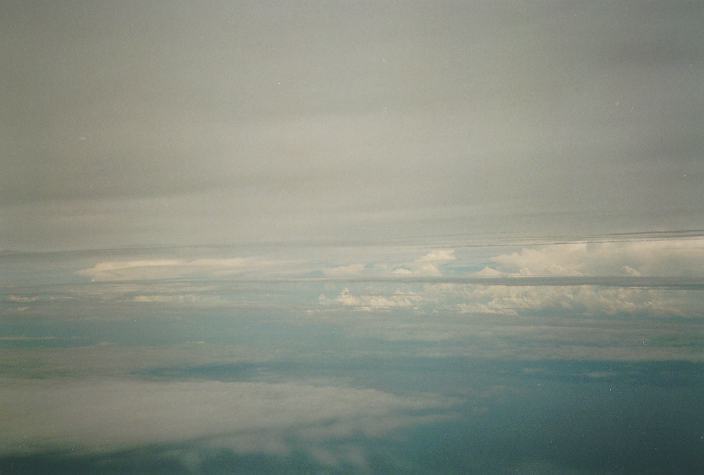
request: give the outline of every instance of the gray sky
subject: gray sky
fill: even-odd
[[[587,473],[703,473],[704,375],[704,1],[358,1],[0,0],[0,472],[51,472],[253,473]]]
[[[189,2],[0,1],[0,104],[0,249],[64,249],[134,245],[226,243],[259,240],[390,239],[507,232],[579,233],[704,228],[704,134],[704,5],[699,2]]]

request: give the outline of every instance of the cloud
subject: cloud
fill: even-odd
[[[155,382],[132,380],[71,381],[41,380],[4,380],[0,386],[0,405],[4,408],[3,429],[0,435],[0,453],[11,454],[69,450],[80,453],[101,453],[160,444],[193,443],[197,445],[223,447],[239,453],[263,453],[286,455],[294,449],[310,450],[313,456],[329,465],[341,461],[324,450],[332,444],[356,437],[382,437],[400,427],[426,422],[443,416],[453,404],[451,400],[430,395],[400,396],[378,390],[290,383],[209,382]],[[342,461],[363,463],[365,454],[353,450],[341,453]]]
[[[704,239],[677,239],[592,243],[582,242],[527,248],[508,254],[497,255],[491,259],[492,267],[487,267],[478,274],[484,276],[500,275],[523,276],[625,276],[638,277],[642,276],[685,277],[700,276],[704,275]]]
[[[479,286],[463,286],[461,293],[465,301],[456,305],[457,310],[462,313],[512,315],[549,311],[588,316],[595,315],[644,314],[659,316],[687,316],[698,309],[690,307],[691,302],[680,294],[675,294],[661,289],[584,286]],[[700,305],[698,310],[700,314],[702,310]]]
[[[59,339],[57,337],[53,336],[31,337],[27,336],[0,336],[0,341],[17,342],[45,341],[55,340]]]
[[[476,272],[475,275],[480,277],[495,278],[499,278],[504,277],[507,275],[505,273],[497,270],[493,268],[486,266],[488,267],[484,267],[481,271]]]
[[[376,295],[367,294],[353,295],[349,289],[344,288],[336,298],[332,300],[328,299],[324,294],[319,297],[320,303],[324,305],[331,304],[336,304],[348,307],[353,307],[358,310],[364,311],[383,310],[389,310],[399,308],[415,308],[423,299],[421,295],[411,292],[405,292],[398,290],[389,295],[374,294]]]
[[[352,276],[360,274],[364,271],[366,265],[360,264],[350,264],[348,265],[339,266],[324,270],[324,275],[332,277],[339,277]]]
[[[194,295],[137,295],[132,298],[132,301],[140,303],[176,303],[180,304],[189,303],[195,303],[199,301],[198,296]]]
[[[456,259],[453,249],[436,249],[408,264],[394,269],[393,274],[400,276],[438,276],[442,275],[441,266]]]
[[[79,275],[85,276],[97,281],[120,280],[160,279],[202,275],[216,277],[266,271],[273,273],[284,270],[290,270],[294,262],[246,257],[244,258],[208,258],[187,260],[183,259],[156,259],[109,261],[98,262],[94,266],[78,271]]]
[[[10,294],[6,296],[6,300],[9,302],[18,303],[28,303],[37,301],[39,298],[35,296],[26,296],[20,295]]]

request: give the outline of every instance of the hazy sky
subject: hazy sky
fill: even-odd
[[[361,473],[704,473],[704,58],[704,2],[700,1],[288,1],[0,0],[0,473],[138,473]]]
[[[0,249],[73,249],[130,245],[228,243],[257,240],[377,239],[511,232],[565,233],[700,228],[704,225],[704,134],[704,6],[699,2],[348,2],[10,1],[0,2],[0,104]]]

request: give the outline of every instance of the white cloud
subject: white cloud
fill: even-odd
[[[679,295],[659,289],[635,288],[621,288],[590,286],[485,286],[471,285],[462,287],[462,296],[465,301],[455,307],[463,313],[517,315],[523,312],[548,311],[560,311],[582,315],[648,314],[667,316],[685,316],[688,312],[687,302]]]
[[[704,276],[704,238],[616,242],[588,243],[583,242],[527,248],[508,254],[499,255],[491,259],[493,265],[484,269],[480,274],[487,276],[494,272],[498,275],[541,276],[591,276],[595,275],[626,276]]]
[[[182,259],[159,259],[108,261],[98,262],[92,267],[81,270],[77,273],[97,281],[120,280],[159,279],[199,275],[205,275],[214,277],[266,271],[270,273],[290,269],[295,262],[291,261],[282,261],[248,257],[244,258],[210,258],[186,260]]]
[[[140,303],[177,303],[181,304],[188,303],[194,303],[199,300],[198,296],[194,295],[137,295],[132,298],[132,301]]]
[[[360,274],[364,271],[365,267],[363,264],[352,264],[348,265],[339,266],[324,270],[324,274],[327,276],[336,277],[340,277],[351,276]]]
[[[454,250],[450,249],[436,249],[408,264],[395,268],[393,274],[400,276],[442,276],[441,267],[444,264],[455,260]]]
[[[389,295],[376,295],[366,294],[356,295],[351,293],[349,289],[344,288],[336,298],[332,300],[328,299],[325,295],[321,295],[319,299],[321,304],[329,304],[331,303],[354,308],[358,310],[366,311],[381,310],[389,310],[397,308],[414,308],[423,300],[422,296],[413,292],[405,292],[398,290]]]
[[[6,298],[7,301],[15,303],[28,303],[37,301],[40,297],[32,296],[25,296],[21,295],[9,294]]]
[[[494,278],[503,277],[507,275],[506,273],[502,272],[490,267],[486,266],[480,271],[476,272],[476,275],[480,277]]]

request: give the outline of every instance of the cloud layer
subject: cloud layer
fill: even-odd
[[[331,443],[343,442],[356,436],[382,437],[399,428],[443,418],[451,406],[451,400],[430,395],[400,396],[377,390],[292,383],[154,382],[131,380],[54,381],[40,380],[4,380],[0,392],[0,403],[3,408],[3,429],[0,433],[0,454],[32,453],[36,451],[69,450],[80,453],[104,452],[162,444],[195,443],[196,447],[224,447],[239,453],[265,453],[284,456],[301,446],[323,464],[334,465],[340,462],[364,464],[364,454],[357,450],[347,461],[344,449],[336,454],[327,450]]]
[[[155,279],[167,279],[171,278],[204,276],[215,277],[222,277],[266,272],[270,273],[289,269],[296,263],[248,257],[238,257],[236,258],[209,258],[186,260],[188,259],[157,259],[106,261],[98,262],[92,267],[80,270],[77,274],[99,281],[109,281]]]

